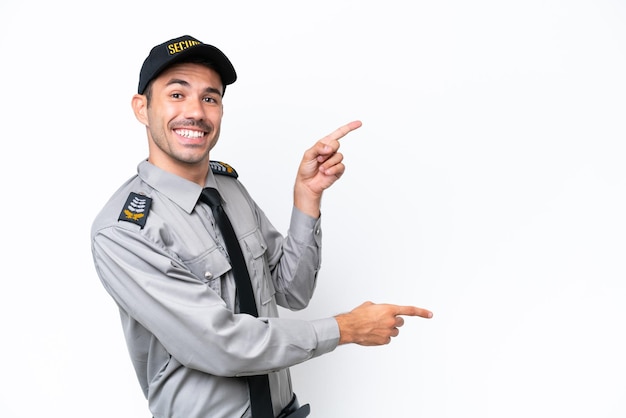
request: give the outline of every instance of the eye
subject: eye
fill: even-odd
[[[182,94],[178,93],[173,93],[172,92],[171,97],[175,99],[179,99],[182,98]]]

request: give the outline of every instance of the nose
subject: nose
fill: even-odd
[[[189,97],[185,102],[184,113],[184,117],[188,119],[198,120],[202,120],[205,118],[204,109],[202,105],[202,101],[198,98],[193,97]]]

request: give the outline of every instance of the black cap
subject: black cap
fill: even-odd
[[[211,45],[203,43],[188,35],[184,35],[153,47],[143,64],[140,73],[138,89],[138,94],[143,94],[149,82],[155,78],[170,65],[180,62],[184,62],[196,58],[200,58],[212,65],[219,74],[224,86],[234,83],[237,77],[234,67],[228,58],[217,48]]]

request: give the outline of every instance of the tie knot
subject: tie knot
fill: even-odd
[[[215,188],[211,188],[207,187],[202,190],[200,197],[200,201],[201,201],[207,204],[212,208],[216,207],[221,206],[221,197],[219,193]]]

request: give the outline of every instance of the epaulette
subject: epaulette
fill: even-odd
[[[223,162],[210,160],[210,167],[213,173],[216,174],[231,176],[237,179],[238,175],[234,168]]]
[[[131,192],[119,216],[118,221],[127,221],[139,225],[142,230],[145,225],[147,217],[152,203],[152,198],[132,192]]]

